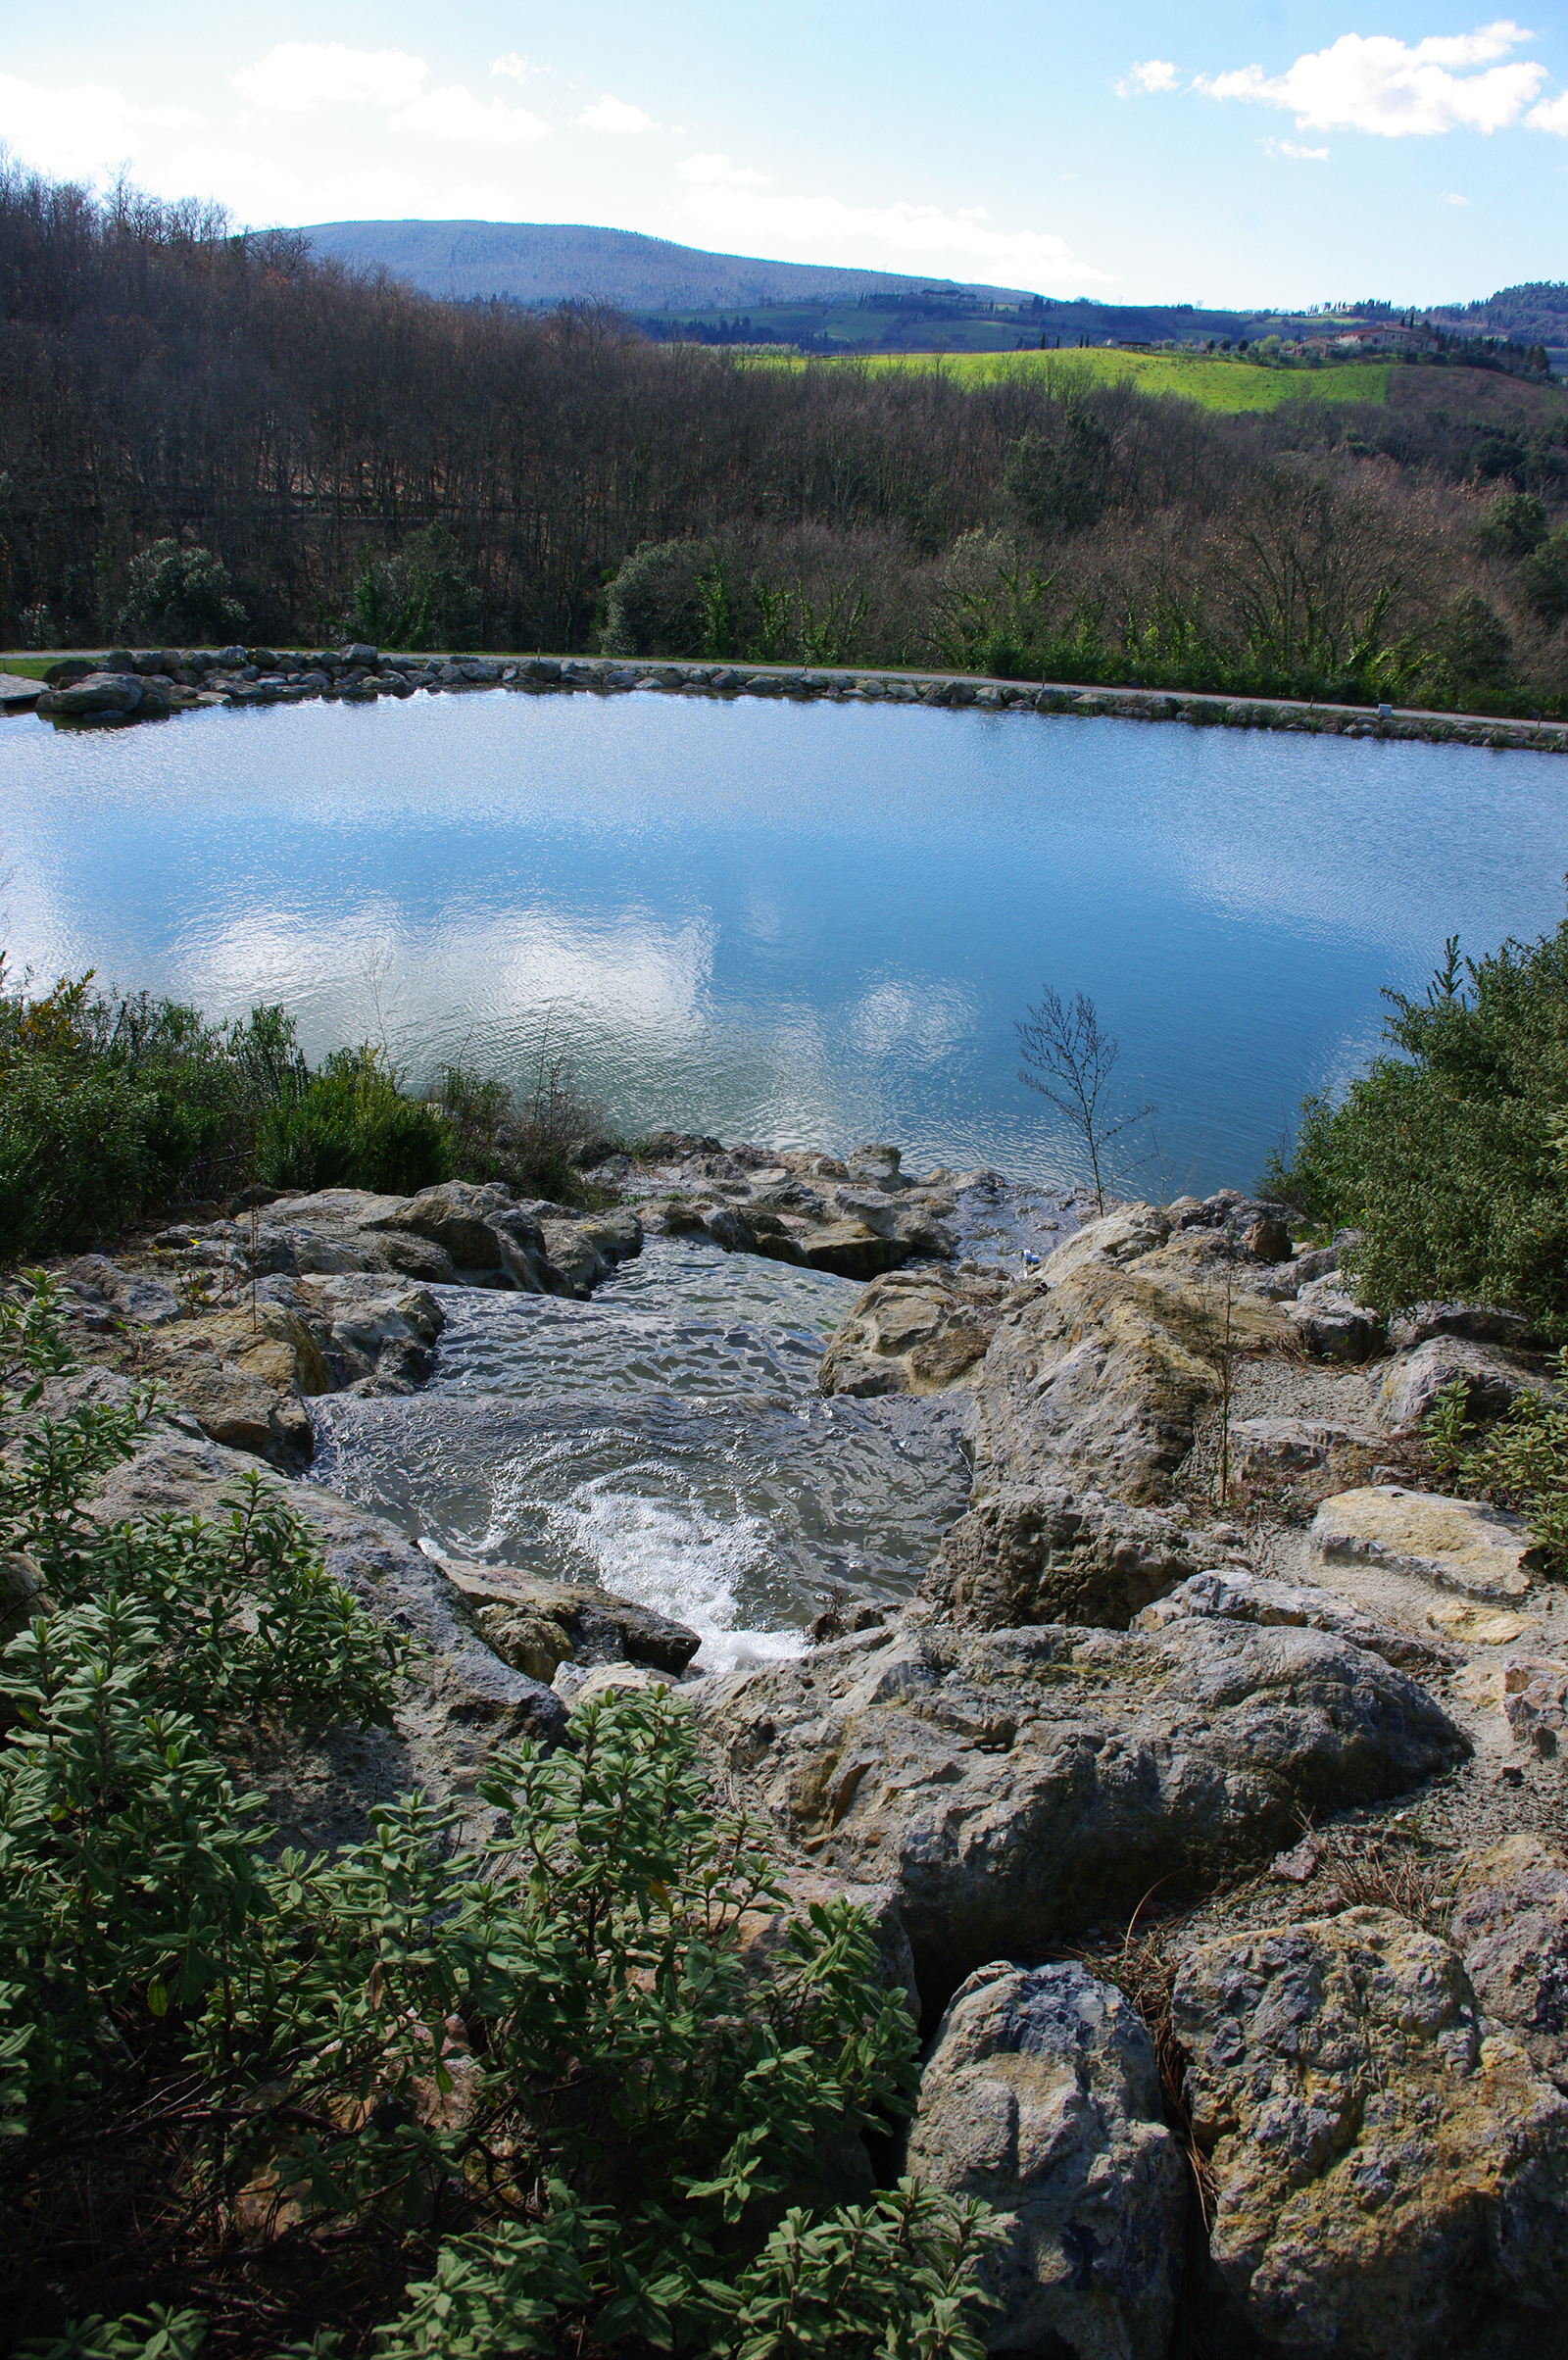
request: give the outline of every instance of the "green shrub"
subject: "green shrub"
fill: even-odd
[[[1392,992],[1386,1036],[1400,1057],[1380,1057],[1336,1106],[1308,1099],[1291,1158],[1273,1157],[1261,1185],[1317,1220],[1360,1232],[1344,1260],[1362,1300],[1388,1313],[1431,1298],[1481,1300],[1514,1307],[1554,1342],[1568,1333],[1568,928],[1530,944],[1511,941],[1481,962],[1464,961],[1469,986],[1462,985],[1456,938],[1422,1003]]]
[[[230,593],[228,570],[207,550],[164,538],[130,561],[127,595],[114,626],[120,637],[132,645],[227,644],[246,626],[246,610]]]
[[[1476,539],[1486,555],[1514,560],[1528,557],[1548,535],[1545,506],[1536,494],[1511,492],[1496,495],[1486,504],[1476,526]]]
[[[1527,598],[1538,613],[1552,624],[1568,613],[1568,525],[1559,527],[1528,556],[1520,568]]]
[[[90,994],[91,972],[35,1000],[5,989],[5,966],[0,957],[0,1260],[113,1232],[153,1205],[178,1195],[214,1195],[251,1176],[261,1108],[294,1095],[308,1076],[290,1022],[279,1008],[257,1008],[245,1021],[210,1027],[193,1008],[146,996],[115,1002]]]
[[[15,2320],[41,2298],[83,2324],[29,2349],[88,2360],[186,2360],[211,2326],[224,2349],[330,2352],[339,2330],[389,2359],[590,2348],[980,2360],[973,2269],[989,2234],[984,2212],[910,2185],[817,2220],[796,2203],[835,2141],[906,2111],[917,2048],[901,1991],[885,1990],[868,1920],[844,1900],[813,1904],[764,1971],[746,1952],[746,1913],[784,1898],[754,1829],[717,1808],[683,1706],[662,1689],[587,1705],[556,1753],[525,1743],[493,1753],[478,1787],[495,1831],[475,1846],[458,1818],[412,1794],[372,1810],[368,1838],[331,1855],[279,1850],[245,1770],[329,1712],[365,1727],[390,1719],[403,1649],[329,1580],[295,1518],[254,1484],[212,1526],[165,1519],[103,1530],[81,1512],[93,1481],[135,1447],[149,1403],[83,1406],[60,1421],[37,1414],[37,1390],[64,1362],[46,1281],[0,1304],[0,1562],[49,1592],[0,1658],[0,2245]],[[109,2319],[99,2288],[157,2286],[168,2308]]]
[[[685,539],[643,544],[624,561],[606,591],[606,618],[602,634],[603,649],[612,656],[692,658],[702,654],[710,619],[711,599],[701,586],[712,568],[714,553],[710,543]]]
[[[1435,1474],[1467,1496],[1481,1497],[1522,1514],[1554,1571],[1568,1573],[1568,1350],[1557,1356],[1556,1370],[1560,1393],[1555,1401],[1534,1391],[1524,1393],[1502,1418],[1481,1437],[1468,1417],[1468,1394],[1462,1379],[1445,1389],[1423,1422],[1422,1439]]]
[[[262,1116],[257,1147],[257,1174],[269,1187],[310,1189],[356,1187],[391,1194],[411,1195],[452,1176],[452,1142],[436,1108],[402,1095],[383,1053],[368,1044],[355,1051],[337,1051],[296,1096],[278,1101]]]

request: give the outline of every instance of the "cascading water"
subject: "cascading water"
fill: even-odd
[[[700,1670],[797,1651],[807,1624],[836,1593],[890,1602],[911,1592],[967,1497],[968,1469],[958,1442],[962,1398],[822,1400],[815,1388],[821,1348],[860,1290],[855,1283],[685,1240],[652,1239],[585,1303],[459,1289],[438,1290],[447,1321],[430,1386],[415,1397],[328,1397],[312,1405],[318,1437],[314,1479],[392,1519],[441,1556],[510,1563],[560,1581],[592,1581],[686,1622],[704,1635]]]

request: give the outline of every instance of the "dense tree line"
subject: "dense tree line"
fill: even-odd
[[[160,205],[122,188],[105,197],[0,170],[0,633],[8,645],[87,642],[152,624],[146,582],[186,571],[242,637],[292,642],[367,627],[385,642],[577,649],[609,635],[638,649],[844,662],[941,662],[1072,675],[1552,706],[1568,691],[1567,418],[1554,394],[1491,378],[1472,418],[1455,372],[1430,372],[1443,400],[1353,408],[1307,398],[1267,415],[1228,418],[1033,364],[976,385],[932,368],[772,367],[715,348],[653,345],[611,313],[438,304],[391,281],[318,263],[294,233],[233,235],[211,208]],[[1498,503],[1511,501],[1517,531],[1490,531]],[[155,637],[175,635],[167,597]]]

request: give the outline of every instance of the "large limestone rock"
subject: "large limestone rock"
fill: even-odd
[[[1450,1932],[1482,2009],[1525,2047],[1535,2067],[1568,2095],[1568,1853],[1535,1836],[1519,1834],[1466,1863]]]
[[[1092,1488],[1137,1504],[1157,1499],[1193,1442],[1195,1418],[1217,1394],[1214,1354],[1223,1348],[1241,1353],[1274,1347],[1282,1331],[1276,1305],[1249,1289],[1237,1248],[1221,1233],[1198,1230],[1171,1237],[1166,1222],[1148,1205],[1136,1205],[1091,1223],[1049,1257],[1030,1286],[1017,1291],[984,1360],[965,1426],[973,1449],[976,1500],[1005,1486]]]
[[[962,1515],[946,1535],[924,1595],[952,1622],[989,1630],[1051,1623],[1125,1629],[1147,1605],[1217,1559],[1215,1548],[1169,1517],[1106,1502],[1092,1495],[1082,1500],[1057,1486],[1049,1490],[1004,1489]]]
[[[1326,1275],[1300,1287],[1297,1301],[1287,1307],[1287,1320],[1308,1352],[1323,1360],[1362,1363],[1380,1350],[1387,1336],[1387,1322],[1380,1313],[1359,1303],[1344,1289],[1337,1275]]]
[[[1257,1577],[1246,1568],[1230,1564],[1219,1570],[1193,1575],[1145,1608],[1135,1619],[1138,1628],[1159,1631],[1191,1615],[1268,1627],[1313,1628],[1330,1633],[1366,1652],[1375,1653],[1397,1668],[1419,1675],[1440,1671],[1454,1661],[1452,1650],[1401,1629],[1381,1623],[1336,1593],[1314,1586]]]
[[[1398,1432],[1416,1428],[1435,1405],[1440,1392],[1456,1383],[1463,1386],[1467,1416],[1477,1423],[1502,1416],[1525,1392],[1541,1389],[1541,1379],[1514,1358],[1496,1350],[1444,1333],[1428,1339],[1392,1362],[1382,1384],[1379,1415],[1388,1427]]]
[[[1328,1499],[1318,1510],[1308,1536],[1310,1551],[1326,1563],[1360,1564],[1414,1577],[1487,1602],[1511,1603],[1526,1596],[1544,1560],[1521,1518],[1479,1502],[1387,1485],[1365,1487]]]
[[[1021,1969],[1004,1960],[986,1965],[964,1983],[943,2017],[921,2084],[907,2143],[907,2169],[927,2184],[956,2196],[981,2198],[994,2208],[1005,2241],[986,2262],[981,2281],[999,2307],[984,2321],[987,2349],[999,2353],[1072,2355],[1072,2360],[1167,2360],[1181,2271],[1187,2208],[1187,2168],[1162,2118],[1158,2073],[1149,2033],[1126,1995],[1074,1963]]]
[[[1355,1908],[1340,1916],[1209,1942],[1186,1959],[1173,1990],[1173,2028],[1189,2056],[1186,2088],[1198,2139],[1210,2157],[1216,2193],[1210,2254],[1231,2298],[1269,2350],[1332,2354],[1339,2360],[1502,2360],[1511,2353],[1562,2354],[1568,2318],[1568,2105],[1511,2040],[1486,2036],[1472,1989],[1454,1949],[1389,1911]]]
[[[1233,1420],[1230,1430],[1232,1464],[1239,1481],[1252,1490],[1288,1488],[1309,1497],[1365,1483],[1377,1459],[1387,1453],[1386,1440],[1362,1428],[1287,1415]]]
[[[489,1640],[510,1660],[516,1660],[504,1643],[510,1624],[553,1625],[562,1637],[556,1664],[568,1659],[591,1664],[621,1661],[644,1664],[669,1675],[681,1674],[702,1646],[700,1634],[670,1617],[589,1584],[557,1584],[509,1566],[440,1558],[442,1574]],[[549,1680],[556,1666],[533,1676]]]
[[[1375,1656],[1312,1629],[1237,1627],[1193,1617],[1158,1633],[1042,1628],[982,1633],[909,1624],[849,1638],[800,1658],[734,1675],[695,1693],[700,1725],[746,1795],[827,1873],[896,1889],[928,2003],[935,2004],[985,1959],[1036,1950],[1103,1916],[1130,1912],[1157,1880],[1171,1898],[1186,1884],[1264,1862],[1295,1837],[1301,1812],[1326,1813],[1406,1792],[1468,1753],[1467,1741],[1424,1690]]]
[[[825,1350],[818,1378],[820,1392],[864,1398],[897,1393],[923,1395],[972,1383],[994,1334],[1009,1285],[1003,1277],[966,1269],[924,1266],[891,1273],[876,1280],[854,1304]]]

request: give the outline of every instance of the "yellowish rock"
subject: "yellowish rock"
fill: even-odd
[[[1325,1563],[1363,1564],[1415,1577],[1475,1599],[1507,1607],[1526,1597],[1542,1564],[1542,1554],[1522,1519],[1476,1501],[1411,1491],[1399,1486],[1370,1486],[1338,1495],[1320,1506],[1309,1534],[1309,1549]]]
[[[1172,2025],[1189,2057],[1187,2088],[1197,2139],[1210,2159],[1215,2190],[1212,2262],[1253,2330],[1270,2344],[1350,2360],[1430,2360],[1437,2354],[1548,2351],[1568,2298],[1568,2247],[1561,2231],[1568,2199],[1568,2103],[1513,2039],[1489,2034],[1461,1959],[1448,1944],[1388,1910],[1353,1908],[1339,1916],[1218,1941],[1190,1954],[1173,1990]]]

